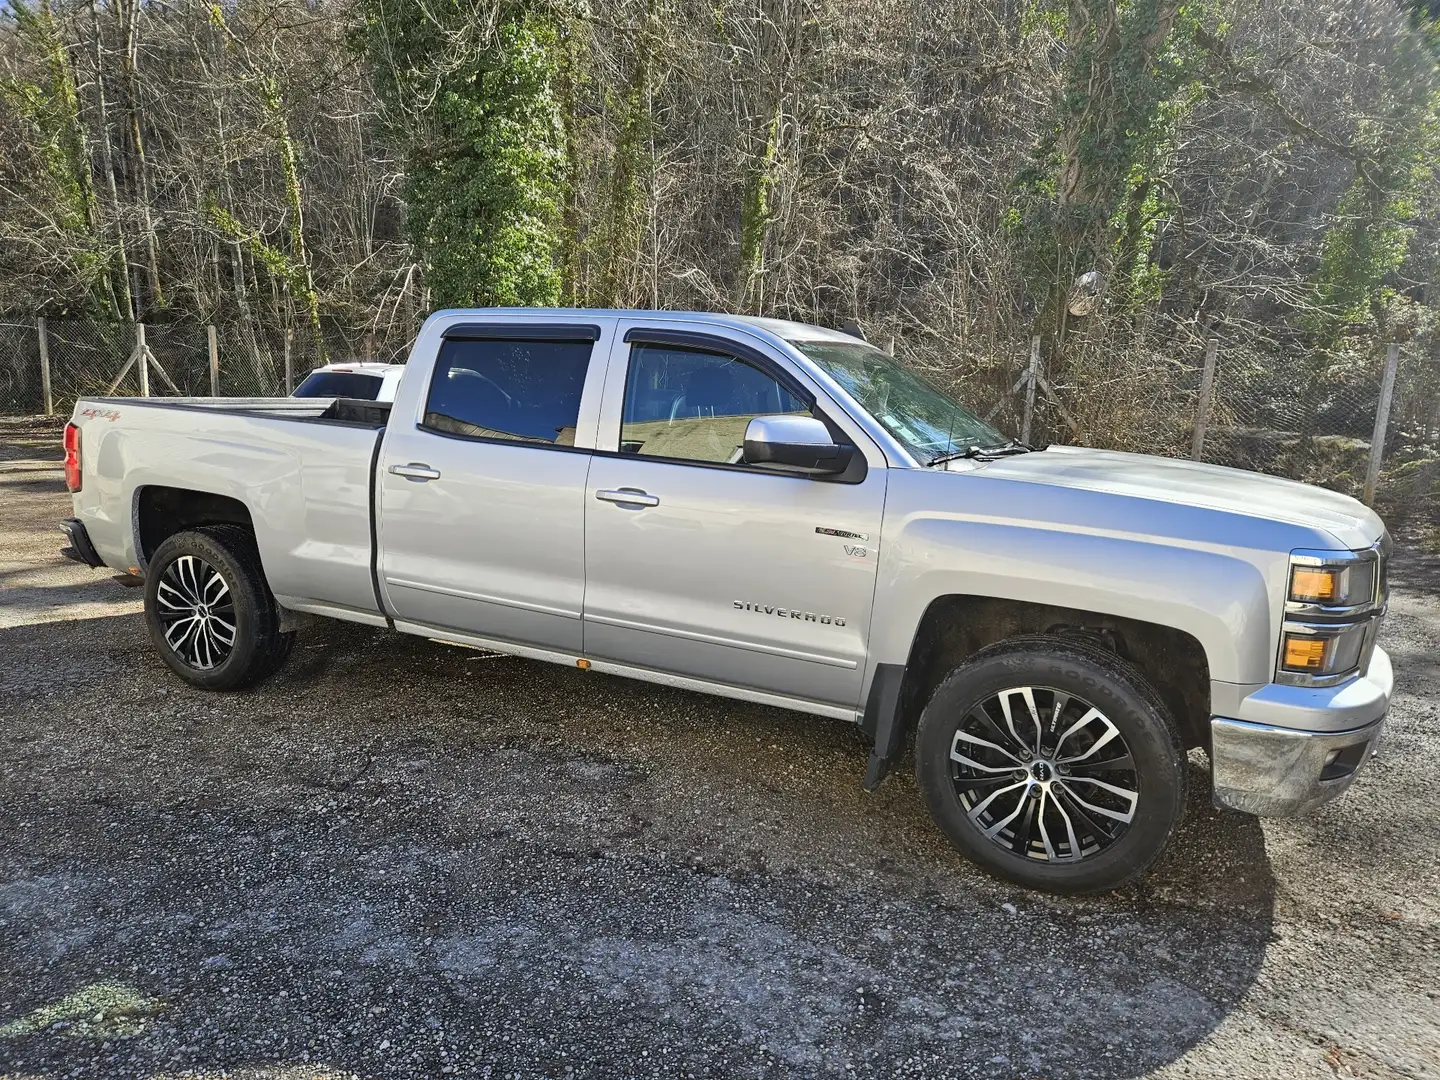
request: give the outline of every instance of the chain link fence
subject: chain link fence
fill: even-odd
[[[1275,475],[1336,490],[1372,502],[1390,522],[1414,521],[1440,526],[1440,345],[1425,338],[1336,357],[1218,337],[1190,342],[1184,355],[1157,351],[1152,340],[1125,345],[1110,337],[1090,355],[1082,342],[1070,357],[1061,382],[1049,383],[1041,367],[1031,410],[1035,439],[1078,443],[1196,460]],[[997,414],[1007,431],[1022,432],[1029,391],[1025,370]],[[1389,398],[1385,397],[1386,367],[1391,366]],[[1372,454],[1377,431],[1382,441]]]
[[[1388,355],[1385,347],[1337,358],[1256,343],[1253,338],[1190,340],[1167,352],[1158,351],[1152,334],[1104,334],[1068,346],[1065,369],[1046,377],[1038,340],[1015,343],[1013,354],[989,358],[951,389],[1013,435],[1182,457],[1278,475],[1363,497],[1370,469],[1378,465],[1373,499],[1387,519],[1440,523],[1440,345],[1425,339],[1396,348],[1391,401],[1381,410]],[[48,362],[53,411],[67,415],[80,395],[140,394],[140,364],[130,362],[141,340],[150,353],[149,393],[160,396],[281,396],[325,360],[405,361],[414,330],[377,335],[336,318],[323,318],[319,334],[307,325],[287,330],[242,320],[211,328],[191,320],[133,326],[69,319],[0,318],[0,413],[40,413],[45,407],[42,358]],[[1386,419],[1382,453],[1372,465],[1371,447],[1380,414]]]
[[[211,327],[191,320],[139,325],[64,318],[36,319],[0,318],[0,414],[28,414],[45,412],[44,373],[48,369],[51,407],[57,414],[68,414],[79,396],[142,394],[142,369],[138,349],[148,353],[143,378],[151,396],[284,396],[312,369],[326,362],[368,360],[391,363],[404,362],[413,337],[398,331],[384,336],[356,329],[335,318],[323,318],[318,335],[309,325],[288,330],[242,320]],[[214,338],[212,382],[211,334]]]

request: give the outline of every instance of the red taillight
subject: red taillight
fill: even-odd
[[[81,488],[81,430],[72,423],[68,423],[64,431],[64,467],[66,487],[72,492],[78,492]]]

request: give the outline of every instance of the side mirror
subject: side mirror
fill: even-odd
[[[827,475],[843,472],[849,464],[855,448],[835,443],[828,429],[820,420],[808,416],[775,415],[756,417],[749,421],[744,437],[743,460],[747,464],[806,475]]]

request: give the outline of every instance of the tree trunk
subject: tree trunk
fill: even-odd
[[[265,96],[266,104],[276,128],[286,199],[290,214],[291,257],[297,262],[300,272],[301,298],[316,345],[318,359],[324,364],[326,355],[312,270],[304,238],[303,197],[298,168],[298,161],[288,122],[283,110],[283,105],[277,80],[272,76],[265,76]]]
[[[129,284],[128,254],[115,169],[113,145],[106,92],[104,56],[102,30],[95,0],[89,0],[95,62],[95,78],[97,113],[100,129],[101,160],[109,198],[119,265],[113,279],[118,287],[113,287],[120,318],[132,321],[137,316]]]
[[[146,250],[146,270],[152,303],[160,309],[166,306],[158,265],[158,241],[152,214],[149,177],[143,137],[138,74],[138,0],[119,0],[118,5],[126,44],[122,53],[128,101],[128,108],[132,140],[136,162],[135,194],[141,212]]]
[[[740,310],[762,313],[764,300],[764,251],[774,214],[771,200],[779,159],[779,141],[783,115],[783,100],[778,100],[764,131],[762,151],[755,157],[742,196],[739,264],[735,292],[736,303]]]

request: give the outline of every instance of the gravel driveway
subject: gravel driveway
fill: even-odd
[[[68,513],[52,425],[0,419],[0,1074],[6,1077],[862,1076],[1127,1077],[1440,1077],[1440,565],[1404,549],[1384,641],[1401,680],[1383,753],[1346,797],[1306,819],[1264,822],[1207,806],[1203,760],[1194,762],[1190,817],[1166,859],[1140,886],[1082,902],[1028,894],[985,878],[952,852],[926,817],[905,769],[866,795],[862,738],[845,724],[327,622],[306,629],[282,676],[249,693],[211,696],[182,686],[149,650],[136,591],[58,557],[57,519]]]

